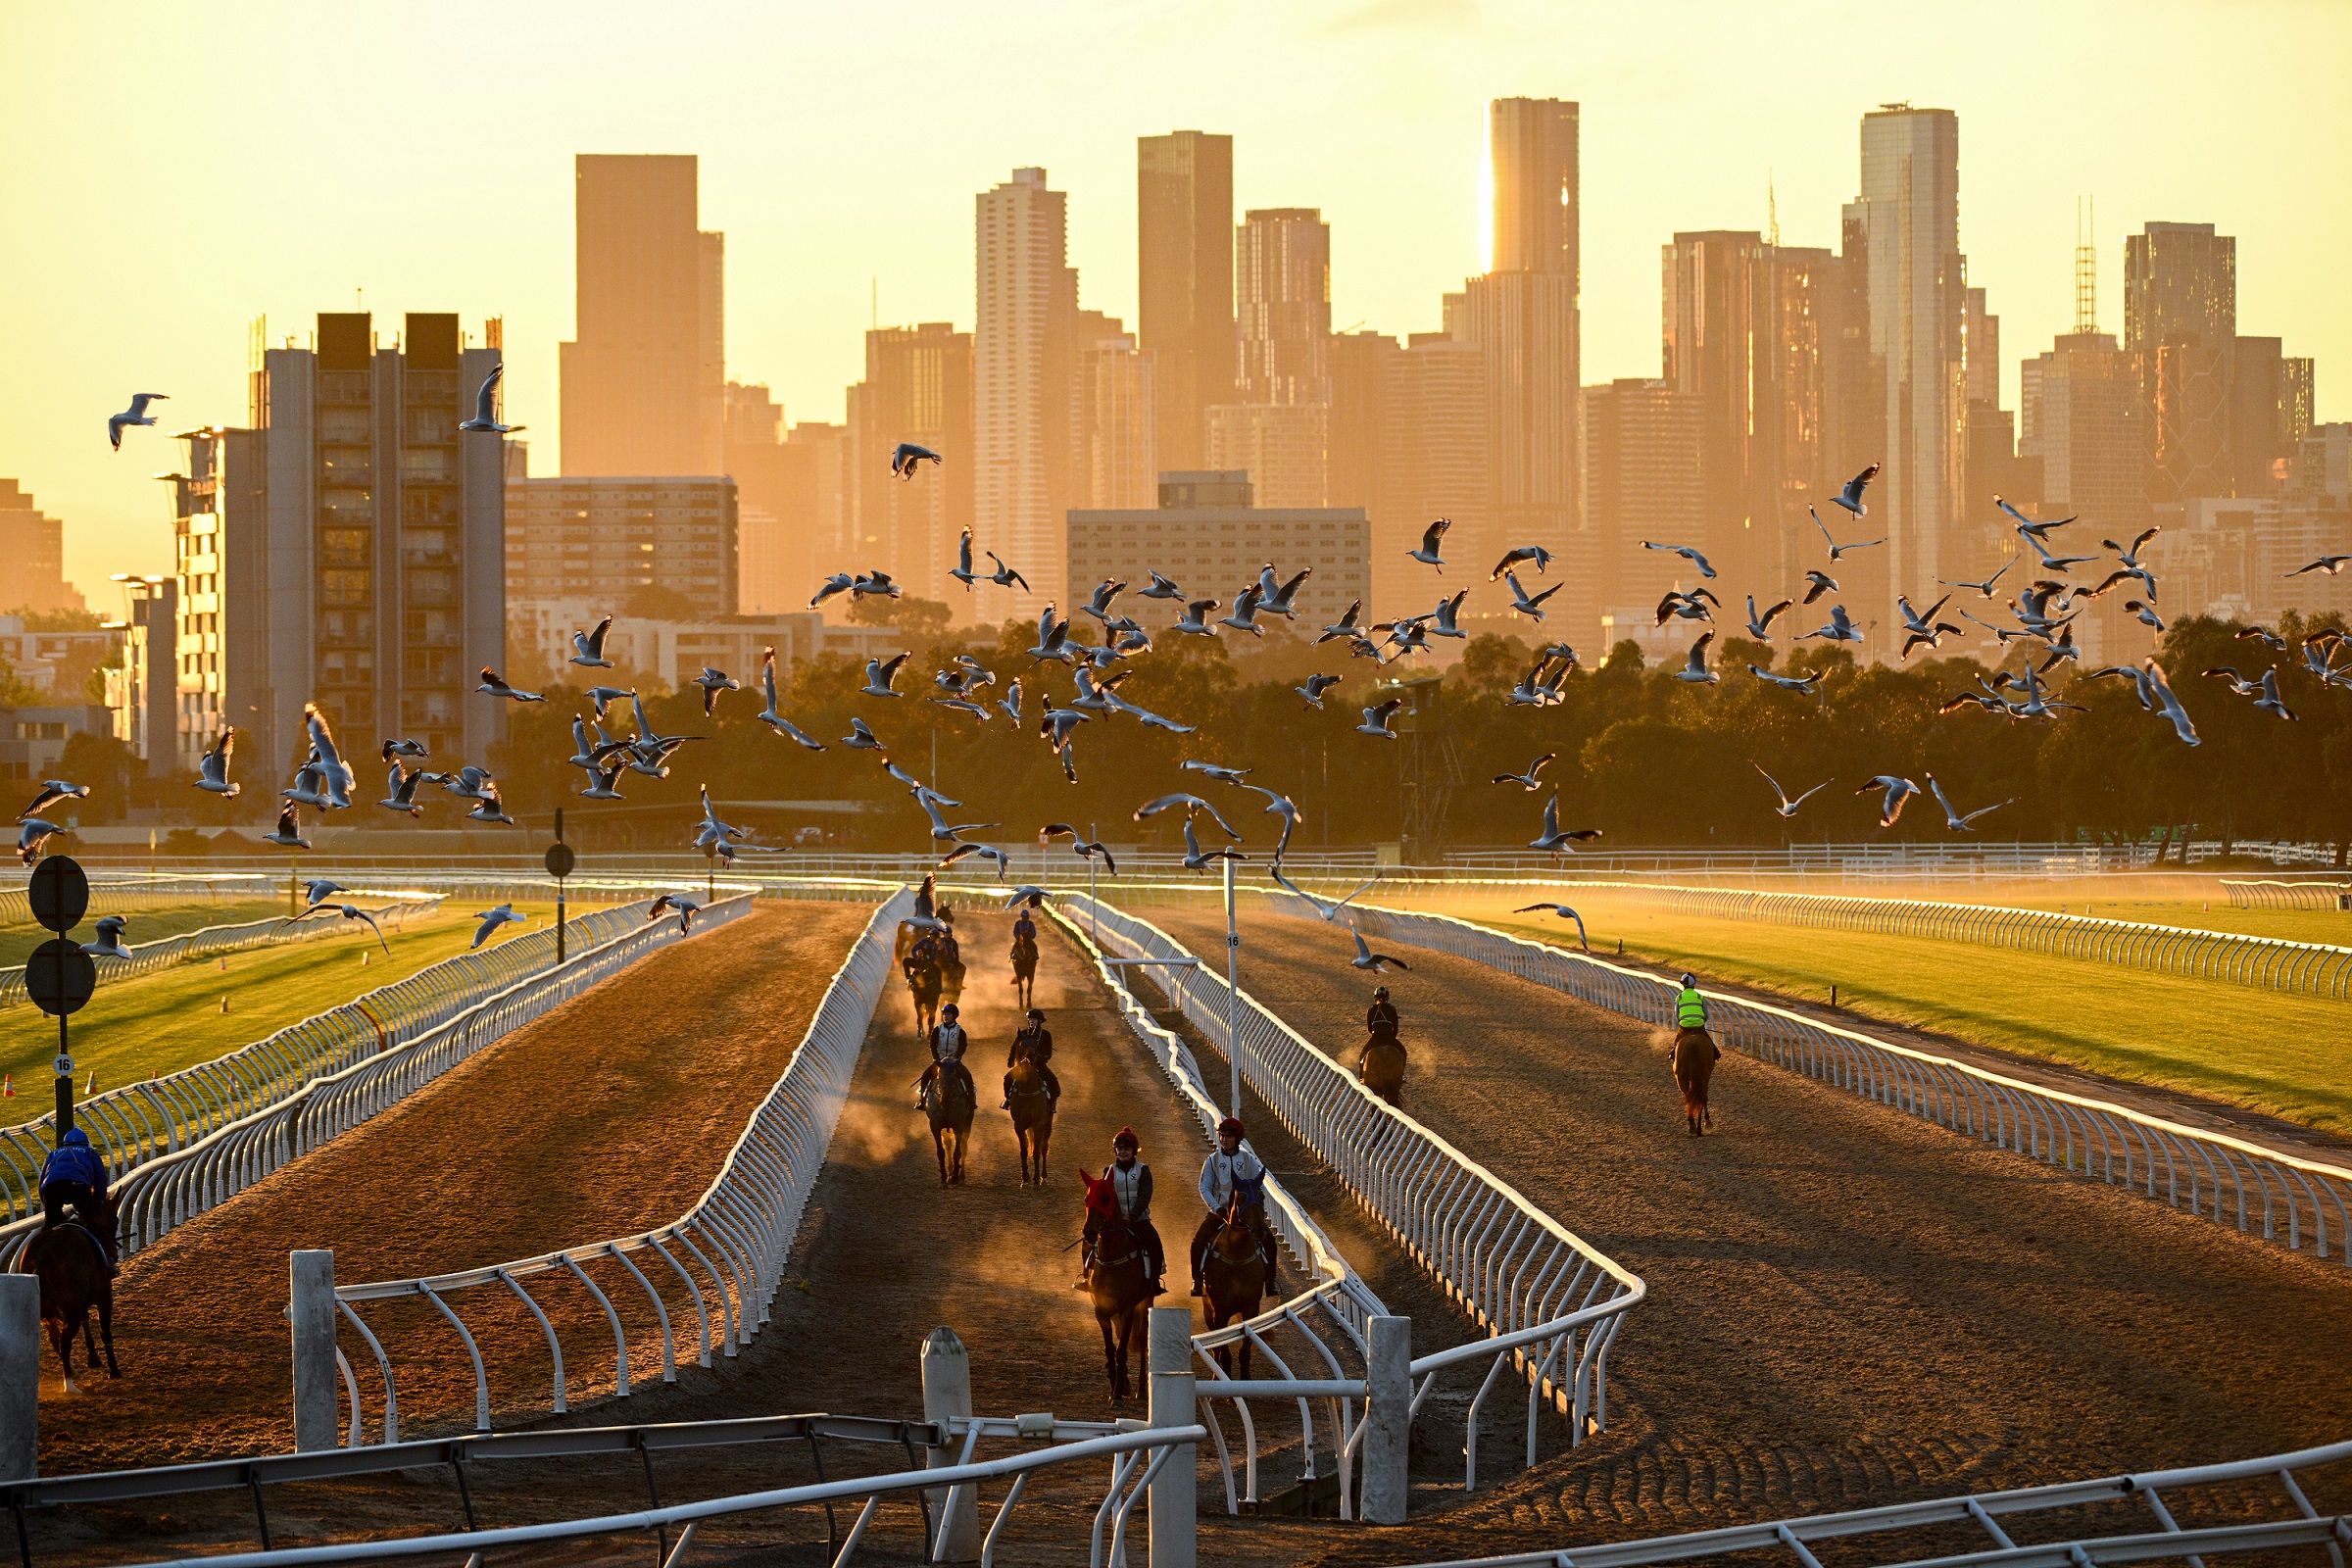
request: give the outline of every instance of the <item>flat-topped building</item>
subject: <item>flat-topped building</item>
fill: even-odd
[[[1297,599],[1298,616],[1292,628],[1309,637],[1344,614],[1352,600],[1370,601],[1370,523],[1363,508],[1257,508],[1248,470],[1167,470],[1159,473],[1157,509],[1073,511],[1068,514],[1067,579],[1075,603],[1105,578],[1129,584],[1120,606],[1156,633],[1173,614],[1146,616],[1136,596],[1156,569],[1179,583],[1190,598],[1215,598],[1229,607],[1240,589],[1256,581],[1262,565],[1270,563],[1282,579],[1312,568]]]

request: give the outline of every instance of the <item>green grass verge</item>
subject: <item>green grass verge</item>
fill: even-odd
[[[2290,996],[2246,987],[1922,938],[1895,938],[1655,912],[1581,902],[1595,954],[1625,954],[1793,997],[1824,1001],[1835,983],[1840,1004],[1864,1015],[2249,1107],[2338,1134],[2352,1135],[2352,1004]],[[1520,900],[1473,899],[1421,906],[1572,948],[1574,930],[1508,912]]]
[[[244,923],[286,914],[286,903],[283,898],[217,903],[201,901],[133,907],[122,910],[128,921],[122,939],[126,946],[142,945],[209,926]],[[0,967],[23,966],[32,950],[51,938],[51,932],[27,922],[0,926]],[[80,942],[95,940],[94,917],[110,911],[102,901],[94,899],[92,910],[74,934]]]
[[[90,1004],[70,1019],[78,1078],[95,1070],[101,1092],[211,1059],[466,950],[477,924],[468,907],[451,904],[443,913],[387,936],[391,954],[355,936],[229,954],[222,971],[217,958],[204,958],[109,986],[103,976]],[[0,1069],[14,1074],[19,1101],[0,1104],[0,1121],[17,1122],[42,1114],[50,1104],[57,1023],[27,1003],[6,1009]],[[515,903],[531,922],[522,931],[546,929],[553,904]],[[517,928],[507,927],[492,943],[511,939]],[[231,1010],[220,1011],[224,995]],[[363,966],[363,950],[373,957]]]

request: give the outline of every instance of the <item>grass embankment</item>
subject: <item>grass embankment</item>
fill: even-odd
[[[108,982],[103,966],[91,1004],[72,1017],[72,1046],[79,1077],[95,1071],[100,1091],[178,1070],[265,1038],[277,1030],[467,950],[477,926],[469,907],[449,904],[442,913],[387,935],[390,956],[359,927],[355,934],[198,959],[137,978]],[[48,1107],[57,1022],[27,1003],[0,1010],[0,1069],[14,1074],[20,1101],[0,1117],[11,1122],[38,1115]],[[530,920],[521,932],[547,929],[554,905],[517,902],[514,908]],[[518,934],[511,925],[492,938],[492,947]]]
[[[2352,1004],[2103,964],[1922,938],[1901,938],[1664,913],[1583,898],[1561,890],[1584,912],[1595,954],[1613,954],[1622,939],[1625,955],[1811,1001],[1825,1001],[1835,983],[1839,1004],[1863,1015],[2257,1109],[2330,1132],[2352,1135]],[[1520,900],[1433,901],[1430,907],[1558,945],[1574,946],[1573,928],[1509,912]]]
[[[122,939],[126,946],[139,946],[209,926],[239,924],[286,914],[286,903],[283,897],[217,903],[202,900],[157,904],[150,906],[134,900],[111,905],[102,892],[93,897],[91,907],[75,935],[80,942],[95,940],[94,920],[108,913],[121,912],[128,920]],[[18,922],[0,926],[0,967],[22,966],[33,950],[53,934],[29,922]]]

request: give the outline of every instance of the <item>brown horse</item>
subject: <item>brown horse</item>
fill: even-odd
[[[942,1063],[922,1089],[922,1104],[934,1141],[942,1185],[961,1185],[964,1178],[965,1156],[976,1106],[974,1093],[967,1075]]]
[[[1041,1068],[1025,1054],[1008,1069],[1005,1095],[1022,1160],[1022,1184],[1043,1186],[1047,1178],[1047,1159],[1055,1114],[1055,1102],[1049,1093]]]
[[[1215,1331],[1236,1320],[1245,1321],[1258,1314],[1270,1280],[1251,1216],[1254,1210],[1262,1218],[1262,1181],[1239,1182],[1202,1262],[1201,1277],[1205,1327]],[[1250,1376],[1251,1345],[1246,1337],[1239,1342],[1238,1369],[1230,1347],[1219,1347],[1214,1352],[1219,1365],[1230,1375],[1246,1380]]]
[[[1016,1005],[1025,1009],[1035,1004],[1034,989],[1036,972],[1039,961],[1039,950],[1035,940],[1019,939],[1014,942],[1010,951],[1010,960],[1016,992]]]
[[[67,1392],[79,1392],[74,1376],[74,1342],[77,1332],[84,1342],[89,1370],[97,1370],[99,1346],[91,1336],[90,1316],[94,1308],[110,1379],[121,1377],[112,1343],[112,1263],[103,1237],[114,1237],[120,1195],[92,1202],[87,1217],[32,1234],[18,1254],[14,1271],[35,1275],[39,1282],[41,1315],[63,1366]]]
[[[1149,1339],[1142,1331],[1153,1296],[1148,1258],[1142,1241],[1119,1216],[1108,1171],[1100,1180],[1088,1174],[1082,1165],[1080,1175],[1086,1187],[1086,1203],[1094,1246],[1087,1276],[1088,1289],[1102,1339],[1113,1404],[1123,1403],[1135,1390],[1128,1371],[1132,1351],[1141,1354],[1143,1376],[1149,1377]]]
[[[1705,1029],[1684,1029],[1678,1033],[1671,1057],[1673,1074],[1683,1097],[1689,1134],[1703,1137],[1704,1128],[1711,1125],[1708,1098],[1712,1073],[1721,1054]]]
[[[1367,1089],[1393,1106],[1401,1107],[1401,1092],[1406,1072],[1407,1058],[1406,1052],[1394,1033],[1383,1032],[1372,1035],[1360,1050],[1356,1069],[1359,1079]]]

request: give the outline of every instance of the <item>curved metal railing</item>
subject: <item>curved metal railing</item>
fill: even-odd
[[[1710,1032],[1725,1046],[1991,1144],[2300,1250],[2309,1242],[2321,1259],[2334,1254],[2352,1267],[2352,1169],[2312,1161],[2237,1138],[2140,1113],[2127,1106],[2037,1085],[1824,1023],[1757,1001],[1706,991]],[[1677,987],[1658,977],[1444,915],[1357,904],[1354,925],[1365,937],[1416,945],[1461,956],[1650,1024],[1671,1023]],[[1274,908],[1311,917],[1313,911],[1285,894],[1268,899]]]
[[[592,1269],[625,1297],[644,1295],[657,1321],[662,1383],[675,1382],[681,1337],[692,1337],[698,1365],[711,1365],[714,1335],[721,1357],[734,1357],[765,1322],[808,1196],[816,1180],[893,959],[896,927],[912,906],[913,892],[902,888],[884,899],[833,977],[786,1069],[757,1108],[703,1197],[677,1220],[651,1230],[479,1268],[337,1287],[338,1310],[369,1349],[382,1383],[381,1442],[400,1442],[399,1385],[390,1355],[355,1307],[369,1301],[420,1298],[454,1326],[474,1370],[474,1430],[490,1431],[493,1401],[476,1338],[450,1298],[486,1287],[500,1299],[519,1298],[545,1341],[554,1367],[549,1410],[569,1410],[573,1379],[567,1372],[562,1336],[526,1282],[536,1279],[580,1286],[594,1299],[612,1338],[614,1397],[632,1393],[631,1351],[625,1325]],[[359,1387],[345,1368],[353,1446],[364,1433]],[[712,907],[740,911],[753,902],[747,894]]]
[[[2352,909],[2352,881],[2316,879],[2293,881],[2221,878],[2221,883],[2232,908],[2274,908],[2338,910]]]
[[[347,1066],[312,1077],[273,1101],[229,1116],[223,1124],[166,1152],[152,1153],[112,1184],[121,1199],[117,1234],[127,1256],[288,1163],[398,1102],[476,1052],[677,937],[674,924],[638,922],[634,928],[554,968],[532,973],[398,1044],[388,1043]],[[6,1267],[23,1242],[41,1222],[38,1212],[0,1226],[0,1267]],[[717,925],[746,911],[749,899],[726,901],[704,911],[703,922]]]
[[[344,935],[373,943],[375,935],[362,924],[338,918],[271,919],[205,927],[126,948],[127,958],[95,957],[100,984],[148,975],[185,960],[258,948],[317,941]],[[358,898],[389,898],[396,902],[360,906],[388,933],[398,934],[410,920],[438,914],[446,896],[438,893],[355,894]],[[27,1002],[24,965],[0,969],[0,1010]]]
[[[231,1052],[175,1072],[110,1089],[76,1103],[75,1120],[104,1154],[116,1179],[293,1097],[318,1078],[341,1071],[367,1054],[401,1045],[553,962],[557,934],[544,925],[475,952],[454,956]],[[0,1198],[11,1220],[37,1209],[34,1194],[37,1174],[51,1149],[54,1112],[0,1130]],[[600,944],[644,923],[645,904],[603,907],[568,922],[569,943]]]
[[[1528,1383],[1528,1452],[1533,1464],[1538,1403],[1546,1399],[1570,1419],[1572,1443],[1607,1425],[1606,1357],[1628,1312],[1646,1298],[1645,1283],[1574,1234],[1418,1120],[1381,1101],[1245,991],[1237,997],[1242,1074],[1286,1125],[1320,1155],[1360,1202],[1488,1333],[1488,1338],[1412,1360],[1416,1413],[1429,1396],[1441,1372],[1484,1358],[1492,1363],[1465,1415],[1466,1485],[1475,1485],[1479,1412],[1507,1363]],[[1186,959],[1196,956],[1164,931],[1119,908],[1072,892],[1062,896],[1064,906],[1086,910],[1097,941],[1129,956]],[[1205,965],[1163,967],[1165,994],[1196,1027],[1234,1050],[1226,1025],[1227,982]]]

